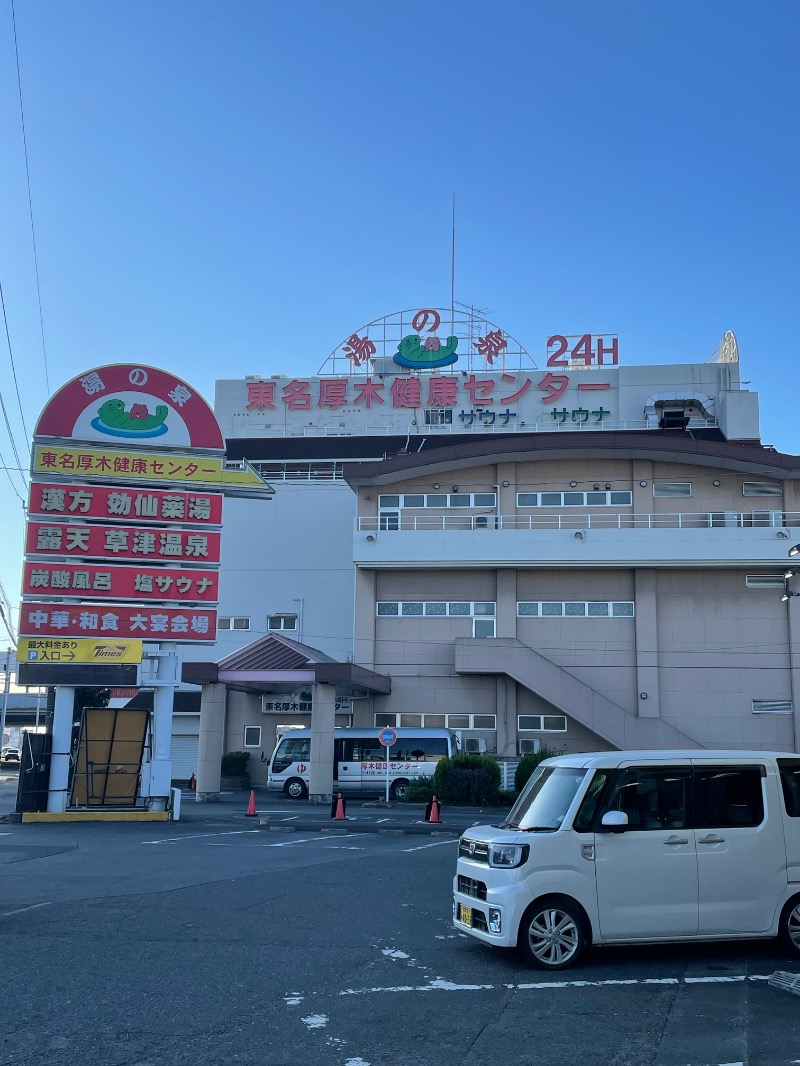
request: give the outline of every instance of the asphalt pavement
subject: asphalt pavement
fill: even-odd
[[[244,817],[239,795],[218,805],[198,805],[178,824],[7,825],[0,827],[0,928],[5,956],[0,976],[4,1021],[0,1037],[0,1066],[74,1066],[75,1061],[115,1066],[480,1066],[496,1063],[544,1066],[786,1066],[800,1061],[800,997],[769,987],[766,978],[778,969],[800,971],[769,942],[594,950],[576,968],[556,975],[525,968],[515,952],[489,949],[451,927],[451,887],[456,851],[455,839],[380,835],[365,823],[394,814],[392,809],[348,807],[366,826],[345,836],[270,831]],[[294,804],[258,800],[275,818]]]

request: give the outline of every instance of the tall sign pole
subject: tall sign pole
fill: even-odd
[[[20,683],[56,686],[48,810],[58,812],[67,808],[75,687],[137,686],[140,682],[143,642],[156,647],[150,760],[141,769],[141,801],[163,810],[169,797],[172,767],[170,749],[174,689],[180,683],[179,648],[185,644],[214,643],[216,632],[223,494],[227,491],[264,494],[271,491],[250,467],[227,465],[222,434],[211,408],[190,384],[158,368],[131,364],[114,364],[93,369],[71,380],[51,397],[41,414],[34,435],[18,649]]]

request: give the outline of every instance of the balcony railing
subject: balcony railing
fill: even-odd
[[[357,520],[359,532],[484,530],[488,529],[519,530],[656,529],[672,528],[677,529],[800,527],[800,512],[758,510],[746,512],[722,511],[642,514],[622,513],[596,513],[512,515],[497,515],[493,512],[477,514],[361,517]]]

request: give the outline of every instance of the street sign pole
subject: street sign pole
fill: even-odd
[[[386,768],[386,789],[385,796],[388,805],[390,792],[390,775],[389,760],[390,748],[397,742],[397,735],[394,729],[390,727],[386,727],[381,729],[378,736],[379,742],[385,748]]]

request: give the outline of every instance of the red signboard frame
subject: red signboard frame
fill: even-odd
[[[154,397],[161,408],[167,409],[165,426],[174,417],[184,426],[189,438],[180,446],[184,449],[223,450],[225,445],[218,423],[210,406],[196,390],[174,375],[153,367],[136,364],[112,364],[89,370],[72,379],[52,396],[41,413],[35,432],[37,438],[62,438],[72,440],[101,440],[107,437],[106,443],[131,444],[140,439],[147,446],[159,443],[154,430],[148,431],[151,421],[157,421],[156,412],[150,410],[149,399]],[[81,434],[77,427],[86,410],[109,401],[118,406],[118,416],[111,419],[101,433]],[[148,403],[133,403],[130,398],[145,397]],[[170,448],[169,432],[162,443]]]
[[[145,605],[119,604],[30,602],[26,601],[20,607],[19,636],[57,638],[85,637],[119,639],[138,639],[148,641],[173,641],[183,643],[210,643],[216,639],[217,610],[213,608],[199,607],[156,607]]]
[[[117,601],[130,599],[145,602],[170,602],[213,604],[218,601],[219,572],[214,569],[199,569],[138,566],[130,565],[125,566],[63,563],[45,560],[26,562],[23,569],[22,592],[23,597],[50,597]]]
[[[45,519],[104,520],[111,522],[162,523],[205,527],[221,525],[223,494],[199,491],[192,492],[163,490],[128,485],[74,484],[50,482],[31,482],[28,513]],[[196,517],[207,510],[209,515],[208,519]],[[63,507],[57,506],[63,497]],[[156,514],[146,513],[155,509]]]
[[[150,527],[99,525],[51,521],[47,522],[32,521],[27,523],[25,552],[27,556],[106,559],[110,561],[128,560],[140,563],[162,562],[172,564],[184,562],[190,565],[204,564],[220,564],[220,532],[211,530],[161,529]],[[202,544],[196,539],[205,540],[207,555],[198,555],[195,549],[202,550]],[[41,530],[60,531],[60,537],[54,532],[52,536],[40,535]],[[108,547],[111,541],[120,547],[118,551]],[[180,546],[179,553],[172,553],[172,545]],[[153,551],[143,550],[152,543]]]

